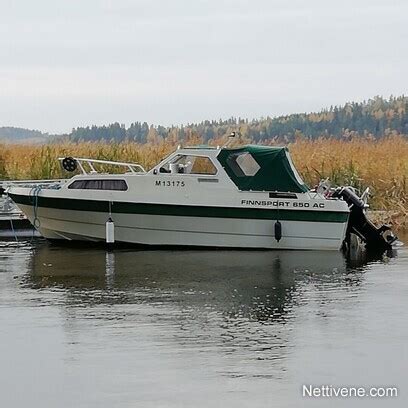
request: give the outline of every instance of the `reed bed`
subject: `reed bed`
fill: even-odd
[[[400,136],[393,136],[377,140],[357,138],[347,141],[327,139],[319,139],[315,141],[299,140],[290,146],[292,158],[305,181],[310,185],[316,185],[320,179],[329,178],[333,185],[350,185],[362,192],[366,187],[370,187],[371,195],[369,201],[372,210],[383,210],[383,221],[402,227],[408,227],[408,139]]]
[[[288,146],[295,164],[307,184],[314,186],[322,179],[329,178],[333,185],[352,185],[361,191],[370,185],[372,195],[370,201],[372,209],[387,211],[389,221],[407,226],[408,200],[407,192],[408,186],[408,138],[394,135],[377,140],[366,138],[357,138],[349,140],[319,139],[315,140],[299,139]],[[114,143],[102,142],[93,142],[71,143],[70,142],[46,145],[0,145],[0,179],[44,179],[68,177],[67,173],[62,170],[56,158],[60,157],[71,156],[130,162],[138,162],[148,169],[174,150],[176,143],[138,144],[131,142]],[[211,141],[211,144],[223,144],[223,139]],[[200,143],[200,138],[192,142]]]
[[[360,189],[370,186],[376,191],[385,193],[383,199],[396,198],[402,200],[406,199],[408,168],[408,140],[400,137],[385,138],[379,141],[353,140],[347,142],[336,140],[327,140],[321,139],[312,142],[300,140],[290,146],[291,154],[296,165],[304,178],[310,183],[316,183],[320,180],[328,177],[334,184],[348,184]],[[380,202],[383,206],[387,203]]]

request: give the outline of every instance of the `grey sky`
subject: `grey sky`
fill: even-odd
[[[311,111],[352,100],[363,100],[379,94],[384,96],[406,94],[408,87],[408,2],[387,0],[285,0],[71,0],[0,0],[0,126],[20,126],[52,132],[69,131],[72,127],[118,121],[126,124],[138,120],[167,125],[238,116],[250,118],[302,111]]]

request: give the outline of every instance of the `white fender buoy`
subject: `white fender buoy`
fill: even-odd
[[[114,223],[111,217],[109,217],[106,223],[106,242],[107,244],[111,244],[115,242],[114,233]]]

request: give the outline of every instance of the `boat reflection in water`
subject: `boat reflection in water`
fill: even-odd
[[[78,248],[53,246],[44,241],[35,240],[30,244],[12,243],[1,252],[0,266],[13,273],[2,273],[1,304],[9,306],[3,333],[16,332],[5,344],[24,362],[29,376],[16,370],[11,378],[30,385],[35,364],[46,365],[40,379],[48,389],[64,391],[52,394],[71,402],[76,389],[89,407],[95,399],[113,406],[119,393],[131,407],[136,400],[143,406],[182,406],[187,398],[195,406],[216,406],[220,400],[224,406],[267,406],[272,399],[279,406],[297,406],[301,399],[299,390],[305,381],[318,384],[333,380],[333,384],[386,384],[386,380],[398,385],[406,365],[401,360],[401,370],[392,371],[383,369],[396,361],[389,358],[389,350],[400,350],[404,334],[403,315],[389,304],[400,305],[405,297],[407,253],[402,249],[397,259],[365,263],[360,257],[347,259],[338,251],[178,251],[121,249],[110,252],[100,248]],[[28,332],[30,337],[29,347],[25,337]],[[56,379],[55,373],[63,373]]]
[[[194,312],[193,319],[204,320],[209,313],[221,313],[224,319],[247,319],[265,322],[284,322],[292,317],[292,309],[302,300],[302,291],[326,289],[331,285],[341,286],[345,293],[358,288],[363,272],[359,268],[364,258],[358,257],[347,260],[340,252],[308,251],[177,251],[149,251],[119,250],[111,252],[96,248],[84,249],[55,247],[45,244],[36,248],[31,259],[30,273],[25,283],[34,288],[58,288],[66,291],[65,305],[126,304],[147,304],[151,306],[168,307],[170,312],[175,309],[180,313]],[[330,291],[320,291],[320,302],[330,302]],[[121,312],[121,319],[126,317],[126,313]]]
[[[316,303],[323,313],[332,300],[338,301],[338,287],[343,292],[344,302],[358,290],[363,271],[348,271],[345,259],[340,252],[281,251],[133,251],[124,250],[109,252],[99,249],[86,249],[54,247],[44,244],[35,249],[25,284],[32,288],[51,290],[50,302],[56,302],[62,307],[66,334],[70,336],[83,328],[84,324],[102,325],[101,320],[111,324],[120,325],[118,331],[133,341],[132,333],[140,339],[145,334],[140,332],[142,327],[152,326],[159,330],[150,336],[161,344],[176,343],[178,347],[198,349],[202,351],[215,347],[222,350],[226,355],[238,352],[242,358],[283,361],[292,344],[290,323],[297,319],[296,309],[307,302]],[[277,364],[258,375],[281,377],[283,366]],[[245,370],[229,369],[225,368],[225,375],[240,376]],[[336,296],[330,291],[330,287],[336,288]]]

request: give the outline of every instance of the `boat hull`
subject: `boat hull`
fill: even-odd
[[[158,211],[154,214],[150,213],[129,213],[123,212],[115,213],[113,208],[112,215],[115,227],[115,241],[134,244],[168,246],[185,246],[235,248],[323,250],[340,250],[344,238],[348,221],[343,217],[342,221],[331,222],[327,219],[322,222],[309,220],[304,216],[296,218],[296,214],[280,220],[282,227],[282,237],[279,242],[275,239],[274,230],[276,219],[241,218],[234,214],[234,209],[224,209],[224,216],[219,213],[219,209],[215,208],[213,217],[208,211],[208,216],[195,216],[189,213],[188,209],[181,209],[177,215],[168,211]],[[37,207],[36,211],[38,230],[47,239],[94,241],[105,241],[105,225],[109,216],[108,212],[96,211],[75,210],[64,208]],[[34,205],[22,204],[14,197],[19,207],[34,224]]]

